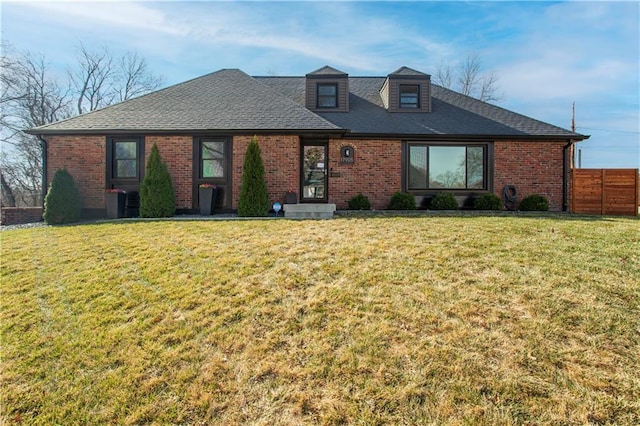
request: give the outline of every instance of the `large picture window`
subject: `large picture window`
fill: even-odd
[[[411,144],[408,150],[408,186],[409,190],[433,189],[451,189],[484,190],[487,186],[486,171],[487,145],[458,145],[454,146],[448,145],[433,145]]]

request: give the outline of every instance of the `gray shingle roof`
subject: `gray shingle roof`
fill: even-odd
[[[321,116],[339,126],[350,130],[350,134],[411,135],[492,136],[540,136],[582,139],[586,137],[558,127],[461,94],[432,83],[432,113],[390,113],[384,108],[379,91],[385,81],[385,77],[349,77],[349,105],[350,109],[349,113],[327,112],[316,112]],[[304,104],[304,87],[305,81],[303,77],[255,77],[300,104]]]
[[[432,113],[390,113],[384,108],[379,91],[386,77],[349,77],[349,112],[313,112],[305,108],[305,77],[251,77],[237,69],[218,71],[144,96],[66,120],[29,130],[29,133],[40,134],[136,132],[204,132],[208,131],[229,132],[277,131],[298,132],[336,132],[347,131],[354,135],[424,136],[509,137],[556,137],[582,139],[588,137],[539,121],[432,84]],[[395,72],[404,75],[425,75],[409,68],[403,67]],[[323,67],[314,73],[341,72],[330,67]]]
[[[292,130],[331,131],[340,130],[338,126],[317,115],[266,85],[239,70],[222,70],[121,103],[59,122],[32,129],[29,133],[56,133],[90,131],[94,133],[98,131],[158,131],[257,130]]]
[[[319,75],[329,75],[342,76],[346,76],[347,74],[342,71],[336,69],[327,65],[307,74],[308,76]]]

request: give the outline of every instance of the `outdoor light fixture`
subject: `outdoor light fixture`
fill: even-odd
[[[281,203],[277,202],[275,202],[272,207],[276,214],[276,217],[278,217],[278,214],[282,207]]]

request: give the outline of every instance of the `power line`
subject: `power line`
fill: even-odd
[[[611,129],[603,129],[584,127],[576,127],[577,129],[588,130],[600,131],[607,132],[619,133],[632,134],[640,134],[640,132],[636,131],[615,130]]]

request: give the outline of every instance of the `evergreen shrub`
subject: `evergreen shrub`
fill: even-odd
[[[503,210],[503,203],[499,196],[493,193],[488,193],[479,197],[474,200],[474,208],[478,210]]]
[[[254,136],[248,145],[244,161],[242,179],[238,205],[238,215],[246,217],[260,217],[267,216],[270,208],[265,178],[264,166],[259,145],[256,137]]]
[[[141,183],[140,192],[140,216],[152,218],[167,217],[174,216],[176,205],[175,196],[171,176],[168,170],[167,165],[163,162],[156,144],[154,144],[147,161],[145,175]]]
[[[360,193],[348,200],[348,208],[352,210],[371,210],[371,205],[370,201],[367,196]]]
[[[44,208],[43,217],[46,223],[52,225],[76,222],[80,219],[81,213],[81,205],[79,193],[75,185],[73,178],[66,168],[57,169],[53,177],[44,202]]]
[[[392,195],[388,208],[390,210],[416,210],[416,204],[415,197],[411,194],[404,192],[398,191]]]
[[[524,211],[548,211],[549,207],[549,203],[547,198],[541,195],[537,194],[532,194],[522,199],[519,205],[519,210]]]
[[[434,198],[431,201],[429,208],[433,210],[457,210],[459,206],[454,196],[450,193],[441,192],[436,194]]]

